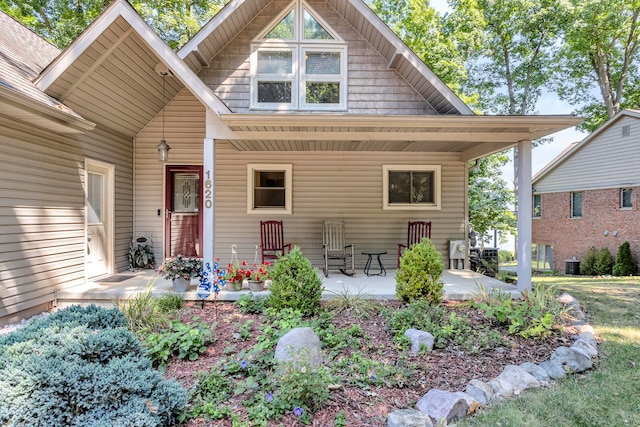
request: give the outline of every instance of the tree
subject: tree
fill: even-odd
[[[515,216],[511,211],[511,207],[515,202],[513,193],[508,187],[506,182],[501,178],[499,169],[509,160],[505,151],[485,158],[481,159],[476,167],[469,172],[469,188],[468,192],[469,202],[469,221],[482,240],[486,242],[489,238],[489,231],[493,229],[508,232],[515,233],[517,225]]]
[[[571,0],[569,25],[566,34],[566,38],[558,63],[562,72],[557,83],[557,89],[561,98],[575,105],[586,104],[577,112],[587,118],[581,127],[589,131],[594,130],[624,108],[637,108],[640,104],[638,92],[640,81],[640,73],[638,57],[638,49],[640,42],[640,0],[619,0],[615,1],[603,0]],[[600,101],[592,94],[599,93]]]
[[[50,42],[63,49],[77,37],[99,14],[110,2],[110,0],[0,0],[0,8],[23,24]],[[228,0],[130,0],[131,4],[146,21],[172,49],[177,49],[192,37]]]

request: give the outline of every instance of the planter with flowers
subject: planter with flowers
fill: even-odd
[[[234,264],[230,263],[228,265],[227,272],[225,278],[226,283],[225,286],[226,290],[233,291],[238,291],[242,290],[243,284],[244,281],[250,278],[252,272],[251,269],[247,268],[247,263],[243,260],[241,264],[235,263]]]
[[[250,276],[248,284],[249,288],[252,292],[257,292],[265,290],[265,283],[269,278],[268,269],[270,265],[269,261],[259,265],[254,264]]]
[[[202,259],[193,257],[186,257],[182,255],[178,255],[174,258],[168,259],[162,264],[158,270],[158,272],[163,278],[172,280],[175,292],[184,292],[188,290],[192,278],[197,278],[202,277],[202,270],[203,268]]]

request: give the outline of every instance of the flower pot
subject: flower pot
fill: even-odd
[[[243,283],[240,281],[235,282],[229,281],[227,281],[225,285],[225,289],[228,291],[241,291],[243,286]]]
[[[174,291],[179,292],[186,292],[189,288],[191,280],[190,278],[186,279],[182,277],[179,277],[172,280],[173,285]]]
[[[264,282],[262,281],[258,281],[250,280],[248,283],[249,289],[250,291],[255,292],[263,291],[264,289]]]

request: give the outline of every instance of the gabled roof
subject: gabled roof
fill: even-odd
[[[52,45],[22,25],[4,12],[0,11],[0,75],[0,113],[14,119],[62,133],[77,132],[93,128],[93,124],[83,119],[75,112],[37,88],[32,82],[50,61],[54,59],[60,52],[58,48]]]
[[[369,43],[387,61],[389,69],[395,69],[439,114],[472,115],[473,113],[466,104],[425,65],[414,52],[405,45],[399,37],[361,0],[326,0],[358,33],[363,35]],[[195,73],[209,64],[212,59],[250,22],[267,6],[273,1],[271,0],[232,0],[187,43],[177,53]]]
[[[229,109],[212,92],[156,34],[126,0],[114,0],[84,32],[60,54],[42,73],[35,82],[38,88],[62,102],[92,121],[104,124],[122,135],[133,137],[143,129],[161,110],[166,102],[186,87],[204,105],[216,113],[228,113]],[[163,96],[161,71],[168,71],[172,74],[166,81],[166,92]]]
[[[614,116],[589,135],[579,142],[573,143],[566,149],[552,160],[533,176],[532,181],[533,184],[541,179],[549,173],[557,168],[576,153],[584,148],[601,134],[608,129],[623,117],[632,117],[640,120],[640,110],[625,109],[621,111]]]

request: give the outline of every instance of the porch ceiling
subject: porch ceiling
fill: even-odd
[[[228,141],[239,151],[404,151],[427,152],[460,152],[464,161],[472,160],[510,147],[524,140],[533,140],[582,123],[582,118],[570,116],[388,116],[297,114],[290,115],[270,114],[223,114],[220,119],[232,131],[221,138]]]

